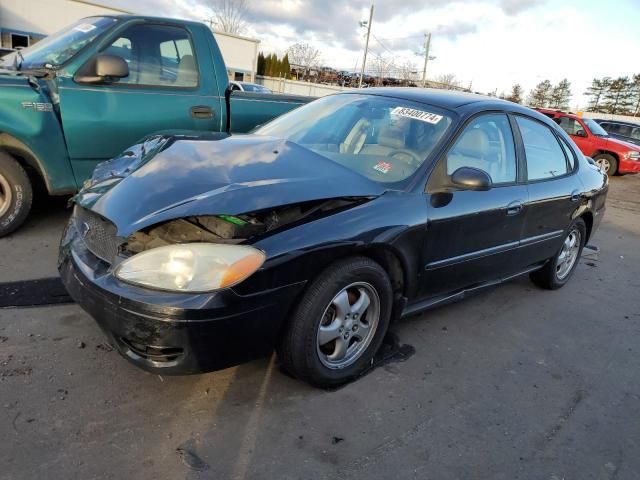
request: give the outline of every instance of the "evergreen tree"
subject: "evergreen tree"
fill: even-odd
[[[620,77],[612,81],[604,96],[604,105],[606,109],[606,113],[615,114],[623,114],[628,112],[633,103],[632,92],[632,84],[628,77]]]
[[[515,84],[512,88],[510,94],[505,98],[509,101],[516,103],[521,104],[523,100],[523,93],[524,93],[522,88],[520,84]]]
[[[565,78],[555,86],[553,88],[550,94],[549,105],[553,108],[565,110],[569,108],[569,102],[571,97],[570,82]]]
[[[282,60],[282,67],[283,75],[285,78],[289,78],[291,69],[289,60],[288,55],[286,52]]]
[[[265,58],[263,53],[261,52],[260,51],[258,56],[257,63],[257,74],[260,75],[265,75]]]
[[[536,108],[544,107],[548,106],[552,87],[550,80],[545,80],[539,83],[530,93],[528,100],[529,106]]]
[[[604,113],[606,110],[603,105],[604,96],[608,89],[611,83],[611,79],[608,77],[601,78],[603,79],[594,78],[590,87],[588,87],[585,93],[590,98],[588,106],[588,111],[595,112]]]
[[[634,104],[632,109],[632,113],[635,117],[640,115],[640,74],[634,74],[632,81],[632,95]]]

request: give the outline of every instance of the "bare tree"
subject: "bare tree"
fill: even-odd
[[[245,20],[248,8],[246,0],[213,0],[212,5],[212,16],[209,21],[210,25],[221,31],[232,34],[242,34],[246,27]]]
[[[289,47],[286,52],[290,63],[296,70],[301,69],[303,70],[303,78],[308,78],[310,70],[316,66],[317,66],[320,60],[320,51],[308,43],[296,43]]]
[[[379,86],[383,85],[384,78],[388,77],[391,69],[391,62],[384,55],[380,54],[376,54],[373,58],[370,65],[376,78],[376,85]]]
[[[414,80],[417,73],[417,64],[407,59],[399,68],[400,77],[403,81],[404,84],[408,85]]]
[[[441,84],[443,88],[450,89],[456,89],[460,87],[460,81],[456,77],[456,75],[452,73],[447,73],[449,74],[444,74],[437,77],[435,81]]]

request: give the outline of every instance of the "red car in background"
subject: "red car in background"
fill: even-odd
[[[551,118],[569,135],[585,156],[592,157],[599,166],[609,175],[632,173],[640,172],[640,146],[611,137],[598,123],[591,119],[581,117],[577,115],[549,109],[537,108],[539,112]]]

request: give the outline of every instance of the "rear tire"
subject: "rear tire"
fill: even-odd
[[[613,156],[609,154],[600,154],[593,158],[597,165],[606,173],[610,176],[618,175],[618,164],[617,159]]]
[[[529,275],[532,282],[542,288],[552,290],[558,289],[566,284],[573,274],[579,262],[580,257],[586,241],[586,226],[582,218],[577,218],[572,223],[566,233],[562,246],[556,255],[548,261],[546,265],[541,269],[533,272]]]
[[[0,152],[0,237],[6,236],[15,230],[24,222],[27,217],[32,205],[33,196],[32,185],[23,167],[14,159],[9,155],[4,152]]]
[[[334,387],[354,379],[370,368],[374,355],[380,346],[387,331],[391,316],[393,301],[392,287],[388,275],[380,265],[366,257],[351,257],[336,262],[321,273],[311,284],[294,310],[277,349],[279,361],[287,372],[318,387]]]

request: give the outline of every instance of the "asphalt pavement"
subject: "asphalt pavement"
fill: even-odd
[[[94,321],[74,304],[0,310],[0,479],[434,479],[577,479],[639,479],[640,473],[640,175],[612,178],[606,218],[591,242],[601,247],[598,257],[583,258],[568,286],[552,293],[537,288],[524,277],[460,302],[394,324],[393,332],[412,355],[396,357],[355,382],[335,391],[319,390],[283,375],[273,357],[202,376],[160,377],[135,368],[110,349]],[[0,283],[56,276],[57,244],[67,216],[64,199],[41,199],[26,227],[0,241]]]

